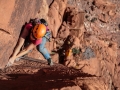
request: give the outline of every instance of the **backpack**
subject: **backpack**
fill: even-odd
[[[46,33],[44,37],[48,40],[47,41],[51,42],[50,41],[51,36],[52,38],[50,30],[47,28],[48,24],[46,20],[44,19],[39,19],[40,21],[39,22],[45,25],[48,30],[47,29]]]
[[[34,27],[36,24],[37,23],[41,23],[45,25],[48,30],[47,29],[46,33],[44,37],[48,40],[46,41],[50,41],[51,36],[52,38],[50,30],[47,28],[48,24],[46,20],[42,18],[43,19],[34,18],[36,19],[30,19],[30,24],[31,22]]]
[[[48,40],[46,41],[49,41],[50,43],[50,40],[51,36],[52,38],[51,33],[50,31],[47,31],[44,37]]]

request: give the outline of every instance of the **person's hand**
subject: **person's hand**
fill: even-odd
[[[10,58],[6,66],[7,67],[12,66],[15,60],[15,57],[10,57]]]

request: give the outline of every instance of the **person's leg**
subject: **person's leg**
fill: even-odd
[[[49,53],[47,49],[45,47],[46,42],[46,38],[44,36],[42,39],[42,43],[38,45],[38,51],[43,55],[45,59],[47,59],[49,65],[52,65],[53,64]]]

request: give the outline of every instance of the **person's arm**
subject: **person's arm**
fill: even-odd
[[[22,56],[26,54],[31,50],[37,46],[32,43],[26,47],[19,53],[17,55],[15,58],[15,59]]]
[[[19,53],[21,48],[24,43],[25,39],[21,37],[20,37],[16,46],[12,55],[12,57],[14,57]]]
[[[14,63],[15,59],[22,56],[26,54],[35,47],[37,46],[32,43],[29,45],[25,48],[23,48],[25,49],[20,52],[15,56],[10,58],[8,64],[5,66],[10,66]]]
[[[22,33],[19,38],[16,46],[12,55],[12,57],[15,57],[20,51],[20,50],[24,43],[25,39],[27,36],[29,32],[28,31],[26,28],[27,27],[25,27]]]

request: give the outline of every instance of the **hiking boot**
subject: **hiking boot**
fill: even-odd
[[[53,64],[51,57],[49,60],[48,58],[48,65],[52,66]]]

